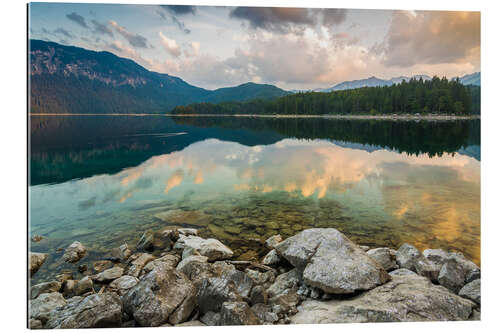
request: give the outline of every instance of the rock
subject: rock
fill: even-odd
[[[126,274],[129,275],[136,277],[140,277],[139,276],[144,266],[151,261],[155,259],[156,258],[152,255],[148,253],[139,253],[133,255],[136,256],[128,268]]]
[[[251,310],[255,313],[262,323],[267,324],[265,323],[271,324],[276,323],[279,319],[279,318],[276,314],[272,312],[272,310],[271,306],[261,303],[257,303],[259,304],[254,304],[251,308]]]
[[[75,296],[74,295],[74,290],[77,283],[77,281],[75,280],[66,280],[63,284],[62,288],[62,292],[65,297]]]
[[[193,228],[178,228],[177,230],[179,234],[186,236],[197,236],[198,234],[198,230]]]
[[[93,270],[97,273],[99,273],[105,270],[110,268],[114,265],[112,261],[108,260],[100,260],[93,263]]]
[[[182,260],[185,259],[190,256],[200,256],[200,254],[197,250],[193,248],[188,247],[184,249],[182,253]]]
[[[69,302],[63,307],[51,312],[50,317],[45,326],[47,328],[94,328],[117,327],[121,327],[122,309],[122,303],[120,297],[114,293],[105,292],[101,294],[92,294],[82,299],[78,298],[71,302]]]
[[[281,262],[281,258],[280,257],[275,249],[273,249],[262,259],[262,263],[265,265],[276,265],[280,263]]]
[[[187,319],[194,309],[183,303],[191,298],[195,291],[194,285],[187,279],[185,275],[173,268],[168,263],[163,263],[163,265],[156,266],[152,271],[148,273],[134,286],[123,296],[124,309],[129,314],[142,326],[158,326],[168,322],[171,315],[181,306],[182,312],[175,315],[177,323]]]
[[[82,295],[88,292],[94,292],[93,285],[93,283],[90,277],[87,276],[78,281],[74,287],[74,294],[78,296]]]
[[[207,263],[208,259],[207,257],[198,255],[193,255],[185,258],[177,265],[177,269],[187,275],[185,276],[191,277],[193,268],[196,266],[196,263]]]
[[[190,321],[174,325],[176,327],[191,327],[202,326],[206,326],[205,324],[198,320],[192,320]]]
[[[458,294],[458,295],[471,300],[478,304],[481,304],[481,279],[477,279],[467,284],[462,288],[460,290]]]
[[[455,293],[458,293],[465,283],[465,279],[466,275],[464,267],[455,259],[450,257],[443,265],[439,273],[438,280],[439,284],[449,289]]]
[[[125,243],[118,247],[111,250],[111,256],[115,258],[117,258],[121,260],[125,260],[129,258],[131,256],[132,252],[129,248],[127,244]]]
[[[281,294],[285,294],[289,289],[298,290],[299,285],[300,281],[300,273],[297,269],[293,269],[288,272],[281,274],[277,276],[274,282],[267,290],[269,297],[273,297]]]
[[[453,259],[461,265],[465,271],[466,276],[471,273],[471,278],[475,279],[473,278],[479,273],[480,275],[480,270],[478,266],[473,263],[472,261],[468,260],[464,257],[462,253],[454,252],[447,252],[441,249],[426,249],[423,253],[426,259],[427,259],[439,267],[439,270],[448,260]],[[470,272],[474,271],[473,273]]]
[[[272,283],[274,282],[276,277],[273,271],[259,272],[259,271],[248,268],[245,271],[248,277],[252,279],[254,284],[258,285],[262,285],[268,283]]]
[[[63,255],[62,259],[67,262],[71,263],[75,263],[79,261],[80,259],[86,255],[87,251],[85,247],[80,243],[80,242],[76,241],[67,247]]]
[[[371,249],[365,252],[369,255],[369,256],[383,267],[387,272],[394,270],[398,268],[395,255],[391,249],[387,248],[378,248],[374,249]]]
[[[48,320],[50,312],[54,309],[65,305],[66,302],[63,296],[58,292],[53,292],[51,293],[44,293],[40,295],[34,300],[30,300],[29,305],[29,317],[36,320],[40,320],[43,324]]]
[[[405,268],[401,268],[390,272],[389,275],[394,276],[402,276],[411,275],[418,276],[418,274],[412,271]]]
[[[252,289],[253,285],[253,280],[247,275],[243,272],[238,270],[233,266],[229,269],[224,270],[221,275],[221,278],[223,278],[233,282],[235,284],[237,293],[244,298],[248,298]]]
[[[466,283],[469,283],[477,279],[480,279],[481,275],[480,269],[476,268],[469,271],[466,276]]]
[[[109,284],[109,289],[114,292],[116,292],[119,296],[123,296],[124,295],[133,287],[139,282],[139,279],[135,277],[127,275],[124,275],[116,279]]]
[[[220,313],[220,325],[257,325],[262,324],[260,320],[256,315],[250,308],[246,302],[223,302]]]
[[[282,238],[280,234],[269,237],[265,242],[265,246],[270,250],[276,249],[275,248],[276,246],[284,240]]]
[[[143,233],[136,246],[136,250],[139,251],[152,251],[154,250],[153,241],[153,232],[150,230],[148,230]]]
[[[34,319],[30,319],[29,322],[29,329],[42,329],[43,327],[42,321]]]
[[[363,245],[359,245],[359,248],[366,252],[371,249],[369,248],[371,247]]]
[[[340,232],[332,228],[318,228],[305,230],[287,239],[276,246],[277,253],[286,259],[300,271],[306,284],[320,289],[327,293],[338,294],[352,293],[359,290],[368,290],[388,281],[390,277],[382,267]]]
[[[81,264],[83,265],[79,265],[78,268],[78,272],[82,273],[82,274],[86,272],[88,269],[88,268],[87,264]]]
[[[170,316],[169,321],[170,323],[176,325],[181,323],[188,319],[193,312],[197,305],[197,299],[195,289],[194,287],[189,294],[184,300]]]
[[[200,237],[196,236],[187,236],[178,240],[174,246],[174,248],[181,249],[191,248],[198,251],[202,256],[206,256],[210,262],[211,261],[227,259],[233,256],[233,252],[226,246],[219,241],[215,239],[204,239]]]
[[[300,301],[299,295],[298,295],[296,290],[292,289],[288,289],[283,292],[269,299],[268,302],[274,309],[274,313],[281,314],[292,315],[297,312],[297,306]]]
[[[268,297],[267,292],[264,286],[261,285],[257,285],[252,288],[250,295],[250,303],[253,304],[263,303],[267,303]]]
[[[42,240],[43,238],[44,240],[44,237],[40,235],[33,235],[31,239],[33,243],[34,242],[38,242]]]
[[[48,254],[42,253],[33,252],[29,252],[29,264],[30,276],[32,276],[36,273],[46,260],[48,256]]]
[[[40,294],[56,292],[59,292],[62,286],[62,283],[58,281],[49,281],[51,282],[46,282],[31,286],[30,291],[30,299],[36,299]]]
[[[227,301],[240,301],[241,297],[237,291],[237,287],[234,282],[224,278],[206,278],[201,280],[197,293],[197,302],[201,313],[206,313],[210,311],[215,312],[219,312],[223,303]]]
[[[114,267],[107,269],[104,271],[98,274],[93,279],[100,283],[106,283],[116,279],[122,276],[124,272],[123,268],[118,266],[114,266]]]
[[[56,280],[62,283],[63,283],[68,280],[72,280],[73,278],[73,273],[70,271],[65,271],[60,274],[56,275]]]
[[[153,270],[156,266],[166,264],[171,267],[174,268],[178,265],[179,261],[179,256],[170,254],[166,254],[166,255],[152,261],[145,265],[141,272],[140,276],[141,276],[148,273]]]
[[[430,278],[433,282],[437,282],[438,277],[439,273],[441,267],[433,262],[429,261],[426,257],[421,254],[420,251],[410,244],[405,243],[396,251],[396,261],[397,265],[401,268],[405,268],[413,271],[422,276]]]
[[[201,322],[208,326],[218,326],[220,322],[221,317],[220,313],[212,312],[214,311],[210,311],[206,313],[200,318],[200,320]]]
[[[475,309],[474,309],[471,316],[470,316],[468,320],[471,321],[480,321],[481,319],[481,312]]]
[[[435,321],[466,320],[471,315],[474,303],[449,292],[446,288],[432,284],[430,280],[418,275],[403,275],[401,276],[393,276],[393,280],[385,284],[346,300],[317,301],[313,300],[304,301],[298,308],[298,313],[291,318],[292,324],[346,323],[367,322],[382,322],[403,321],[407,322],[420,321]]]
[[[422,253],[426,259],[437,265],[442,266],[447,259],[448,259],[449,255],[447,252],[441,249],[427,249],[422,252]]]

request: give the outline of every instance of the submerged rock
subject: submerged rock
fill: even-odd
[[[293,324],[345,323],[370,322],[425,321],[467,320],[472,313],[474,303],[450,292],[446,288],[432,284],[429,279],[413,274],[407,275],[394,275],[392,281],[347,300],[316,301],[312,300],[304,301],[298,309],[298,313],[290,319]]]
[[[76,241],[67,247],[63,255],[62,259],[67,262],[71,263],[75,263],[77,262],[86,255],[87,251],[87,250],[80,242]]]
[[[336,229],[330,228],[318,228],[305,230],[296,235],[289,238],[277,245],[276,249],[280,255],[286,259],[300,271],[303,271],[302,275],[305,283],[309,285],[320,289],[327,293],[338,294],[352,293],[359,290],[368,290],[388,281],[390,277],[380,264],[372,259],[362,250]]]
[[[460,290],[458,294],[463,297],[471,300],[478,304],[481,304],[481,279],[477,279],[467,284]]]
[[[111,256],[115,258],[117,258],[121,260],[125,260],[129,258],[131,256],[132,252],[129,248],[127,244],[125,243],[118,247],[111,250]]]
[[[36,273],[46,260],[48,256],[49,255],[44,253],[30,252],[29,255],[29,264],[30,276],[32,276]]]
[[[117,294],[108,292],[101,294],[93,294],[84,298],[78,297],[73,301],[69,301],[65,306],[51,312],[50,317],[45,326],[47,328],[96,328],[117,327],[121,326],[122,312],[122,303],[120,298]]]
[[[112,261],[108,260],[99,260],[93,263],[93,270],[97,273],[99,273],[105,270],[110,268],[114,265]]]
[[[207,257],[209,261],[211,261],[227,259],[233,256],[233,252],[226,246],[219,241],[215,239],[204,239],[200,237],[191,235],[186,237],[180,238],[175,245],[174,248],[181,249],[192,248],[190,249],[196,250],[203,256]]]
[[[142,326],[158,326],[168,322],[171,315],[180,307],[183,309],[181,313],[175,315],[175,324],[187,319],[194,309],[194,306],[190,307],[182,303],[190,299],[195,292],[193,284],[187,279],[185,275],[179,272],[166,263],[156,266],[152,271],[148,273],[134,286],[127,292],[123,298],[124,306],[125,311],[130,315]]]

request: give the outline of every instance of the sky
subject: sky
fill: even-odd
[[[119,56],[129,58],[150,70],[177,76],[194,85],[209,89],[238,85],[247,82],[274,84],[281,88],[304,90],[330,87],[343,81],[367,78],[373,76],[385,79],[423,74],[453,77],[480,71],[480,12],[337,9],[331,8],[236,7],[96,4],[44,3],[31,3],[29,10],[29,37],[82,47],[91,50],[111,52]]]

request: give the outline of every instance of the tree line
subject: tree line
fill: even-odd
[[[347,90],[328,92],[302,92],[285,96],[271,100],[264,100],[258,99],[245,102],[225,102],[217,104],[205,103],[192,104],[187,106],[176,106],[171,113],[178,114],[270,114],[325,115],[329,114],[352,115],[407,114],[444,114],[467,115],[480,114],[480,87],[474,86],[466,86],[460,83],[458,79],[450,80],[444,77],[440,78],[435,76],[431,80],[413,79],[389,86],[377,87],[367,87]]]

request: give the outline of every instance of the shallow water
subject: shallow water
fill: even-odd
[[[166,117],[37,117],[31,116],[32,149],[30,199],[30,235],[40,234],[46,238],[38,243],[31,243],[32,250],[49,252],[50,258],[33,280],[46,280],[71,265],[58,263],[62,253],[55,250],[78,240],[88,247],[90,254],[81,263],[108,256],[110,249],[126,242],[133,247],[145,229],[157,230],[170,225],[192,226],[200,229],[202,236],[217,238],[232,248],[237,256],[246,259],[258,258],[266,253],[260,243],[269,236],[279,233],[285,237],[311,227],[333,227],[342,231],[355,242],[371,246],[388,246],[396,248],[406,241],[420,248],[442,248],[461,252],[479,264],[480,260],[480,163],[479,122],[415,123],[349,121],[305,120],[170,119]],[[370,130],[371,136],[363,135]]]

